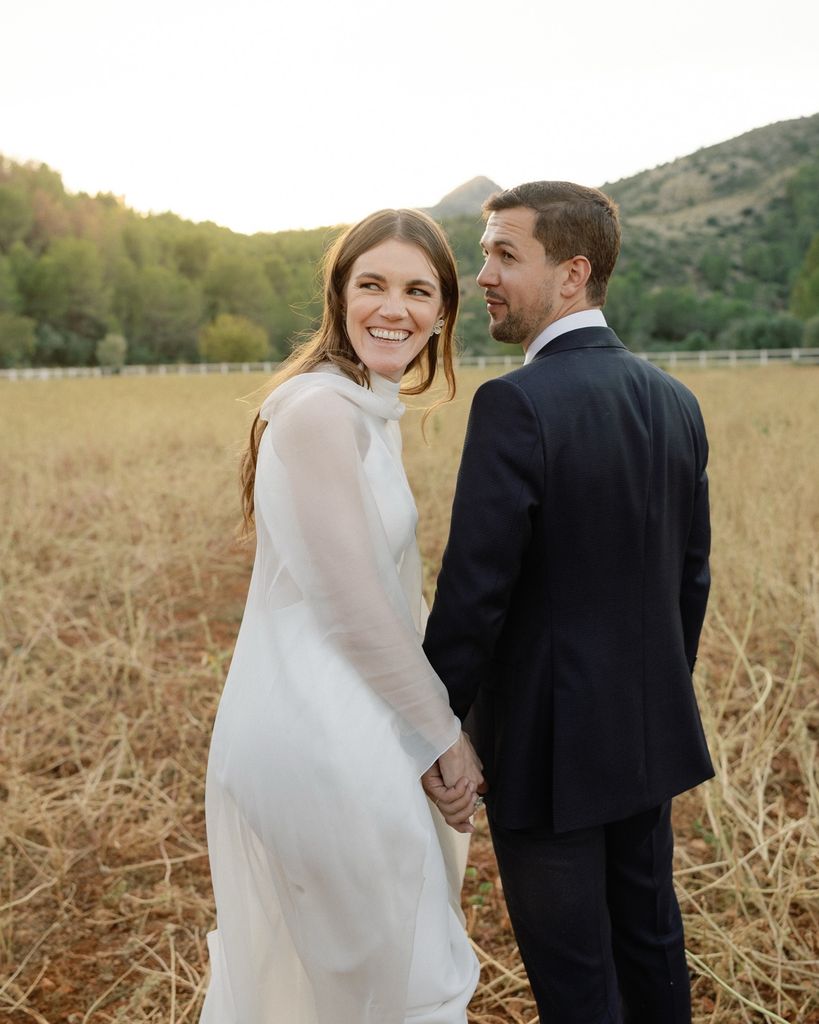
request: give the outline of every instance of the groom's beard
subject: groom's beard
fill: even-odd
[[[509,311],[503,319],[496,323],[490,323],[490,333],[494,340],[505,343],[520,344],[527,341],[531,342],[551,320],[554,306],[551,302],[545,299],[542,306],[514,312]]]

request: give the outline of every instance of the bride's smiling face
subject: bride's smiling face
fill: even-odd
[[[369,369],[395,382],[400,381],[407,367],[426,345],[442,310],[442,300],[439,278],[422,249],[415,245],[398,239],[388,239],[359,256],[353,264],[344,294],[345,308],[345,325],[349,339],[360,361]]]

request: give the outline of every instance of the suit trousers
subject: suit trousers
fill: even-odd
[[[669,802],[619,822],[557,834],[548,828],[506,829],[495,822],[489,805],[489,823],[509,915],[543,1024],[691,1024],[690,985],[685,957],[683,928],[672,880],[673,838]]]

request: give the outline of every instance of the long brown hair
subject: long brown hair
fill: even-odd
[[[402,394],[415,395],[426,392],[434,382],[440,358],[447,383],[447,394],[441,401],[450,401],[456,393],[453,360],[454,332],[459,303],[459,287],[455,259],[445,235],[437,223],[424,213],[410,209],[388,209],[376,212],[348,228],[329,246],[322,263],[324,305],[321,324],[316,332],[294,350],[271,380],[266,390],[268,394],[285,381],[329,361],[359,385],[369,387],[369,373],[367,367],[361,365],[348,337],[345,324],[344,294],[352,267],[357,258],[385,241],[396,239],[418,246],[425,254],[439,278],[442,294],[444,325],[440,335],[432,334],[426,345],[407,368],[407,372],[415,371],[416,383],[401,388]],[[257,412],[241,462],[240,476],[242,493],[244,533],[251,533],[254,516],[254,484],[260,440],[267,425]]]

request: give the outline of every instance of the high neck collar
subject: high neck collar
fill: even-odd
[[[361,387],[334,365],[328,363],[308,372],[299,374],[287,380],[276,388],[263,403],[260,412],[260,417],[268,421],[281,401],[300,391],[320,387],[329,388],[358,405],[364,411],[383,420],[399,420],[406,408],[399,398],[400,383],[393,382],[375,373],[370,373],[371,388]]]
[[[399,401],[400,386],[400,382],[395,382],[373,371],[369,372],[371,390],[378,396],[388,401],[393,402]]]

